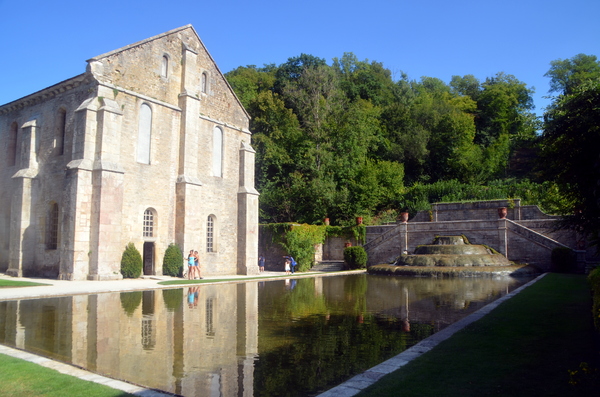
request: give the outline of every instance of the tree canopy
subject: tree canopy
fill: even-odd
[[[261,195],[260,222],[296,222],[317,223],[327,216],[335,224],[346,224],[358,216],[377,216],[390,211],[415,207],[417,201],[407,199],[413,190],[428,184],[452,182],[460,186],[473,185],[483,193],[495,181],[519,177],[511,163],[525,150],[534,151],[539,143],[540,122],[533,112],[533,89],[512,75],[502,72],[481,80],[472,75],[453,76],[449,84],[435,77],[423,77],[415,81],[402,72],[396,80],[388,68],[379,62],[359,59],[353,53],[344,53],[342,57],[333,59],[330,65],[323,59],[305,54],[290,58],[284,64],[239,67],[225,75],[252,118],[250,128],[253,132],[253,143],[257,151],[256,184]],[[567,61],[555,61],[547,75],[552,81],[551,86],[562,90],[596,70],[595,57],[582,55]],[[535,178],[537,174],[529,170],[525,177]]]

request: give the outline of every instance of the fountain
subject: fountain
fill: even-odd
[[[391,264],[376,265],[369,267],[369,274],[386,274],[420,276],[453,276],[466,277],[496,275],[532,275],[540,272],[536,268],[526,265],[517,265],[511,262],[502,254],[485,245],[470,244],[465,236],[436,236],[431,245],[421,245],[416,248],[413,254],[405,253],[401,255]]]

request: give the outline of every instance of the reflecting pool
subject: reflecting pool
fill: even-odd
[[[317,394],[391,357],[530,280],[509,278],[445,279],[389,277],[360,274],[351,275],[198,286],[186,288],[75,296],[0,302],[0,343],[73,364],[107,376],[186,396],[303,396]]]

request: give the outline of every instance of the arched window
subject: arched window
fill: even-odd
[[[152,116],[152,110],[148,104],[145,103],[140,106],[139,125],[138,135],[137,156],[137,160],[139,163],[150,164],[151,144]]]
[[[57,203],[51,204],[48,216],[48,221],[46,249],[51,250],[56,250],[58,246],[59,218],[59,209]]]
[[[13,122],[10,127],[9,136],[8,148],[7,155],[7,166],[13,166],[16,164],[17,154],[17,144],[18,124],[15,122]]]
[[[56,141],[57,155],[64,155],[64,149],[66,133],[66,111],[64,108],[60,108],[58,113],[57,120],[57,128]]]
[[[210,215],[209,215],[207,219],[207,252],[214,252],[215,246],[214,236],[215,230],[215,220],[214,216]]]
[[[168,65],[169,61],[167,56],[165,54],[162,58],[161,63],[161,76],[166,78],[168,75]]]
[[[213,151],[212,155],[213,159],[213,176],[222,177],[222,173],[223,141],[223,132],[221,128],[215,127],[213,131]]]
[[[146,209],[144,213],[143,228],[143,237],[154,237],[155,219],[155,214],[153,210],[151,209]]]
[[[205,71],[201,76],[201,92],[203,93],[207,93],[207,89],[208,79],[207,74]]]

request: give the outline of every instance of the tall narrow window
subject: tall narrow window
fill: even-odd
[[[47,241],[46,248],[49,250],[56,250],[58,245],[58,240],[59,218],[59,209],[57,203],[53,203],[50,207],[49,215],[48,220]]]
[[[166,55],[162,57],[161,64],[161,76],[163,77],[167,77],[168,75],[168,65],[169,61],[167,56]]]
[[[137,154],[137,160],[139,163],[150,164],[151,142],[152,116],[152,111],[149,105],[144,103],[140,108],[138,137]]]
[[[207,252],[214,252],[214,216],[210,215],[207,220]]]
[[[143,228],[143,237],[154,237],[154,222],[155,224],[154,214],[152,210],[151,209],[147,209],[144,213]]]
[[[223,140],[223,132],[220,127],[215,127],[213,131],[213,151],[212,155],[213,159],[213,176],[222,177],[222,162]]]
[[[13,122],[10,127],[8,147],[7,156],[7,166],[13,166],[16,164],[17,152],[17,142],[18,124],[15,122]]]
[[[58,111],[57,123],[56,146],[58,155],[64,155],[64,150],[66,131],[66,110],[62,108]]]
[[[207,93],[207,82],[208,78],[207,77],[207,73],[203,72],[201,76],[201,92],[203,93]]]

